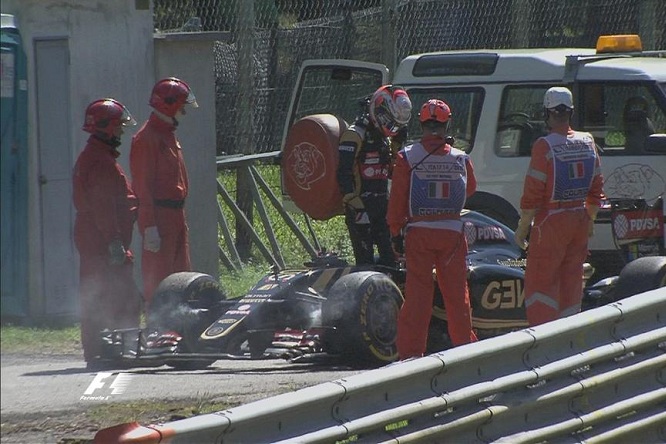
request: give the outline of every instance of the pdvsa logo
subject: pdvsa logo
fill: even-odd
[[[662,236],[663,224],[663,216],[657,211],[645,212],[635,211],[619,213],[613,220],[613,229],[618,239],[630,239],[639,238],[658,237]]]
[[[658,218],[651,218],[649,219],[634,219],[630,220],[630,230],[634,231],[641,230],[651,230],[655,229],[659,227],[659,222]]]
[[[470,246],[478,242],[483,242],[506,241],[506,235],[501,227],[488,225],[478,226],[471,222],[467,221],[464,223],[463,230],[469,247]]]

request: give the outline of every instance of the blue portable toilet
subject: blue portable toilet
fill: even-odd
[[[28,169],[27,118],[27,60],[23,49],[21,37],[13,15],[1,14],[1,74],[0,89],[1,143],[0,176],[1,180],[0,193],[1,217],[0,222],[1,240],[1,274],[0,278],[1,292],[1,314],[3,320],[25,318],[28,313],[28,197],[27,179]]]

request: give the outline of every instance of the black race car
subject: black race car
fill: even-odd
[[[109,362],[132,366],[166,365],[183,369],[205,368],[218,359],[257,359],[277,356],[293,359],[317,355],[335,356],[348,363],[370,366],[380,365],[396,360],[396,327],[405,279],[405,266],[352,266],[333,253],[322,253],[299,269],[289,270],[274,269],[260,280],[241,298],[228,300],[218,282],[209,275],[193,272],[175,273],[164,280],[157,289],[147,321],[147,328],[106,331],[102,332],[103,358]],[[508,227],[480,213],[464,210],[462,218],[469,247],[468,262],[468,280],[473,313],[473,325],[480,339],[527,327],[524,304],[523,284],[525,260]],[[584,309],[595,307],[629,295],[633,289],[649,289],[665,285],[666,257],[660,256],[632,261],[618,278],[605,279],[585,290]],[[436,284],[427,351],[436,352],[450,347],[447,331],[446,313]],[[586,267],[586,279],[592,272],[591,267]]]

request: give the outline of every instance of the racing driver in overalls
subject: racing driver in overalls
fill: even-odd
[[[394,153],[400,148],[406,137],[406,127],[411,117],[411,102],[407,94],[403,89],[388,84],[379,88],[364,105],[364,111],[349,128],[342,133],[339,144],[337,178],[345,209],[345,222],[348,229],[355,258],[356,265],[375,264],[374,247],[376,245],[379,257],[379,265],[394,266],[396,259],[391,246],[390,235],[386,219],[389,177]]]

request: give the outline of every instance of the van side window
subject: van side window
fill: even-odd
[[[647,155],[644,149],[645,140],[649,135],[657,133],[666,133],[666,117],[665,110],[659,106],[651,92],[652,84],[630,83],[581,83],[579,87],[580,101],[583,105],[582,114],[579,118],[582,122],[581,130],[592,133],[600,150],[602,156],[627,155]]]
[[[418,116],[421,106],[428,100],[433,98],[442,100],[448,104],[452,112],[451,124],[449,128],[449,134],[455,138],[454,147],[469,153],[473,148],[484,99],[484,89],[476,87],[468,88],[428,89],[411,88],[407,91],[413,106],[413,115],[408,128],[408,137],[412,140],[420,139],[422,133]]]
[[[495,152],[500,157],[509,157],[530,156],[532,145],[536,139],[547,134],[546,126],[543,116],[543,96],[545,92],[551,85],[542,86],[508,86],[504,89],[497,128],[495,143]]]

